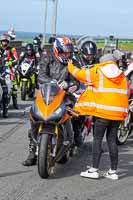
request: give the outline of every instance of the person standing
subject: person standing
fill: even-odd
[[[92,166],[88,169],[80,174],[81,177],[92,178],[96,179],[99,178],[99,169],[101,154],[101,147],[103,138],[106,132],[106,137],[109,150],[110,159],[111,163],[110,169],[104,174],[104,176],[111,179],[116,180],[118,179],[117,169],[118,163],[118,148],[116,142],[116,135],[121,121],[125,119],[127,115],[128,111],[128,83],[123,71],[121,71],[116,63],[115,57],[111,54],[108,54],[101,57],[100,62],[102,63],[97,64],[93,67],[89,69],[79,69],[73,65],[72,60],[68,64],[68,72],[72,74],[76,78],[80,81],[88,84],[87,89],[80,96],[78,101],[75,105],[75,110],[79,111],[81,115],[90,115],[95,116],[94,134],[93,141]],[[91,87],[88,83],[92,83]]]
[[[1,72],[3,72],[3,68],[4,66],[8,66],[12,75],[11,81],[12,83],[12,89],[11,93],[12,97],[13,105],[15,109],[19,109],[17,101],[17,87],[15,75],[15,66],[17,65],[18,61],[18,54],[15,48],[11,46],[10,45],[10,38],[8,34],[2,34],[0,37],[0,57],[2,61],[2,67]],[[3,111],[3,116],[6,117],[8,117],[8,106],[5,106],[6,108],[4,112]]]
[[[14,27],[11,27],[8,32],[9,37],[10,35],[10,40],[15,40],[16,38],[15,30]]]
[[[89,68],[93,67],[93,65],[99,62],[98,58],[97,57],[97,46],[95,42],[91,40],[85,40],[84,42],[83,40],[81,46],[80,44],[77,52],[74,56],[74,60],[75,58],[77,62],[74,64],[79,68]],[[78,116],[80,117],[73,118],[72,121],[75,139],[75,143],[77,147],[81,147],[83,143],[82,133],[82,129],[81,128],[83,123],[85,123],[85,116]],[[85,90],[86,87],[84,83],[80,83],[80,89],[78,90],[82,91]],[[93,125],[94,123],[94,117],[91,119],[90,117],[91,122],[93,119]]]

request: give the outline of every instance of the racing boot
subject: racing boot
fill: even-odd
[[[22,162],[22,165],[27,166],[31,166],[36,165],[37,158],[36,153],[36,145],[30,144],[29,147],[29,154],[26,160]]]
[[[17,94],[12,94],[13,107],[16,109],[19,109],[19,107],[17,103]]]
[[[2,98],[3,112],[3,116],[4,118],[8,118],[8,109],[9,101],[8,88],[5,82],[5,80],[3,80],[2,85],[3,93]]]
[[[8,118],[8,106],[4,104],[3,105],[3,118]]]
[[[3,118],[8,118],[8,101],[9,103],[8,97],[9,96],[5,95],[4,94],[2,102],[3,104]]]
[[[39,127],[35,127],[35,126],[31,121],[31,128],[28,132],[28,136],[30,141],[29,148],[29,154],[26,160],[22,162],[22,165],[27,166],[29,166],[36,165],[37,157],[36,152],[37,148],[37,144],[35,142],[33,138],[33,134],[34,136],[36,132],[36,129]],[[35,137],[36,139],[36,136]]]

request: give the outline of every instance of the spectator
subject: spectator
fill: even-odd
[[[53,44],[56,38],[56,34],[53,34],[49,39],[49,44]]]
[[[15,40],[16,36],[14,27],[11,27],[8,32],[9,37],[10,35],[10,40]]]
[[[44,35],[40,34],[33,39],[33,44],[35,52],[39,52],[40,54],[42,52],[43,40],[43,36]]]

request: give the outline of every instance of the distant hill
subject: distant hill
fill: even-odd
[[[29,32],[17,31],[15,32],[16,34],[16,39],[22,39],[33,38],[39,34],[41,33],[37,32]],[[63,34],[56,34],[59,36],[63,36],[63,35],[73,38],[78,38],[81,36],[77,35],[71,35],[65,34],[67,35]],[[7,33],[7,29],[6,31],[4,30],[2,31],[0,31],[0,35],[4,33]],[[47,37],[49,38],[51,35],[52,34],[47,33],[46,36]]]

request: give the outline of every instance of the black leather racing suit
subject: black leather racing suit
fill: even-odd
[[[2,88],[3,92],[2,97],[2,102],[1,101],[0,103],[2,103],[3,115],[4,118],[5,116],[5,118],[9,116],[7,114],[8,110],[8,106],[9,102],[8,97],[8,88],[5,81],[1,76],[0,78],[0,84]]]

